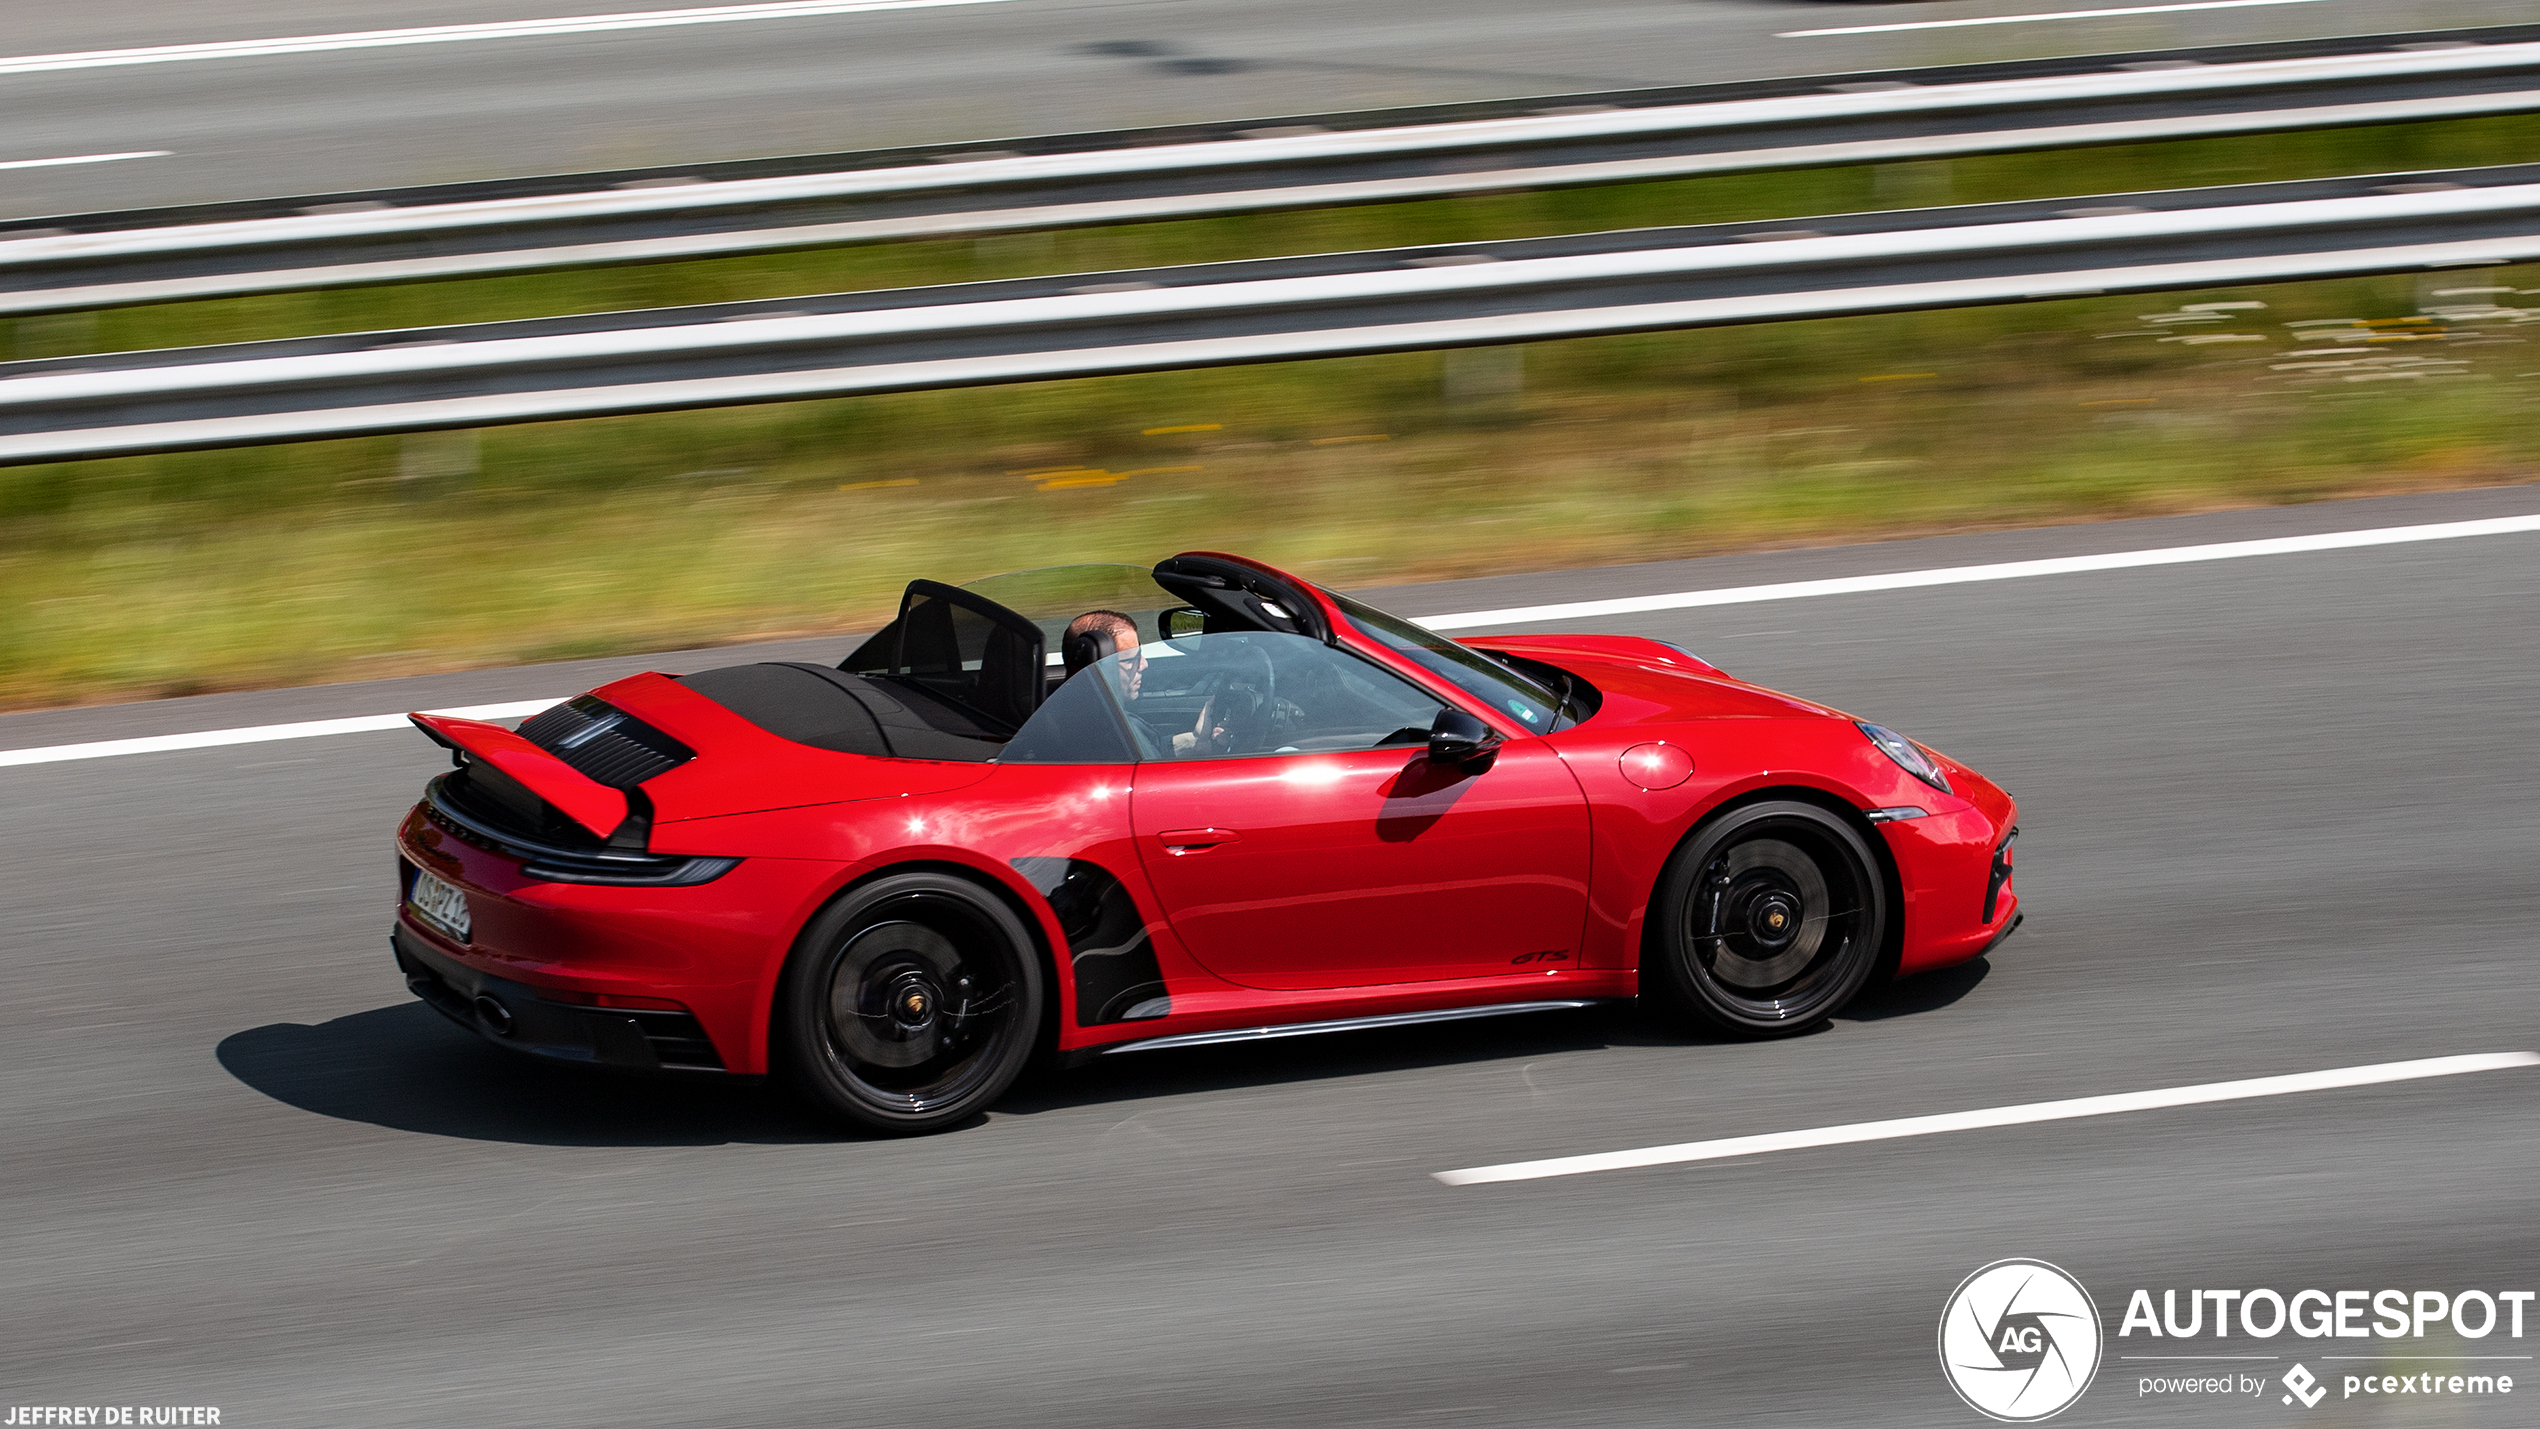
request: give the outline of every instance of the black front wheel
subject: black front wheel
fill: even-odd
[[[1675,853],[1660,880],[1649,911],[1643,975],[1651,991],[1729,1031],[1754,1038],[1787,1035],[1813,1028],[1842,1008],[1864,986],[1879,958],[1888,913],[1883,882],[1867,840],[1840,817],[1808,803],[1769,801],[1738,809],[1699,830]]]
[[[1026,1063],[1040,1024],[1043,992],[1040,968],[1024,926],[1003,902],[965,879],[914,871],[884,877],[851,892],[813,919],[798,941],[779,989],[774,1024],[777,1060],[793,1084],[826,1109],[865,1128],[891,1134],[930,1132],[978,1114],[1005,1093]]]

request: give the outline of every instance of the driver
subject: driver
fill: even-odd
[[[1138,651],[1141,643],[1133,617],[1115,610],[1094,609],[1071,620],[1062,633],[1062,660],[1068,680],[1105,658],[1115,661],[1121,710],[1138,732],[1140,743],[1150,748],[1169,749],[1177,758],[1190,752],[1198,741],[1190,732],[1168,736],[1137,710],[1147,661]]]
[[[1131,701],[1138,699],[1146,661],[1135,653],[1141,644],[1133,618],[1121,612],[1098,608],[1078,616],[1066,626],[1062,636],[1062,657],[1067,677],[1071,678],[1104,656],[1117,656],[1124,698]]]
[[[1227,752],[1230,744],[1227,715],[1220,710],[1226,702],[1211,697],[1190,729],[1167,734],[1137,710],[1147,661],[1138,651],[1141,642],[1133,617],[1119,611],[1097,608],[1072,619],[1062,632],[1062,660],[1068,679],[1106,657],[1116,661],[1122,710],[1151,748],[1168,749],[1175,758],[1207,757]]]

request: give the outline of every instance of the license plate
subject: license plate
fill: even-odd
[[[409,906],[420,919],[463,943],[470,939],[471,921],[466,895],[462,890],[439,879],[427,872],[418,871],[409,897]]]

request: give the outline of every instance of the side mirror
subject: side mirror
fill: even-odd
[[[1495,757],[1501,738],[1473,714],[1451,707],[1443,707],[1434,719],[1427,743],[1427,758],[1432,762],[1456,766],[1475,773],[1487,769]]]

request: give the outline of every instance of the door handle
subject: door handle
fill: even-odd
[[[1168,850],[1177,855],[1205,851],[1210,848],[1237,841],[1240,836],[1235,830],[1212,827],[1208,828],[1161,831],[1156,837]]]

